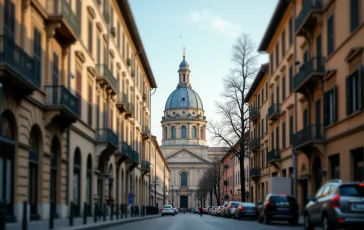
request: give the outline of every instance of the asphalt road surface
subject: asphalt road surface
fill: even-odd
[[[299,225],[295,226],[291,226],[285,222],[273,222],[269,225],[265,225],[258,222],[246,219],[238,220],[231,218],[224,218],[212,216],[206,214],[201,217],[196,214],[185,213],[187,214],[180,214],[173,216],[166,216],[125,224],[107,229],[110,230],[131,229],[140,230],[199,230],[203,229],[210,230],[220,230],[224,229],[229,230],[239,230],[244,229],[265,230],[284,229],[291,230],[298,229],[302,230],[303,226]]]

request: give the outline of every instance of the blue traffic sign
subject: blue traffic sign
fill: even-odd
[[[129,193],[129,197],[128,198],[129,204],[133,204],[134,198],[133,200],[134,196],[133,193]]]

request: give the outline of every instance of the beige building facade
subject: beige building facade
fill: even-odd
[[[48,219],[51,211],[56,217],[65,218],[69,215],[70,205],[73,204],[76,215],[91,215],[96,205],[128,203],[129,196],[133,196],[133,205],[147,205],[149,201],[149,180],[151,139],[150,126],[150,90],[157,87],[134,20],[128,1],[96,1],[38,0],[34,1],[0,0],[0,81],[3,85],[1,115],[0,156],[0,199],[6,201],[7,221],[22,221],[23,200],[28,202],[29,220]],[[83,203],[87,204],[85,211]]]
[[[285,1],[281,0],[278,4],[258,50],[269,54],[269,86],[268,100],[269,104],[268,117],[269,121],[268,134],[269,151],[275,151],[268,162],[276,168],[278,176],[294,178],[292,192],[296,195],[301,208],[305,206],[307,195],[314,195],[321,185],[331,179],[340,179],[344,181],[360,181],[364,179],[363,161],[364,151],[363,141],[364,137],[363,91],[364,39],[364,2],[339,0]],[[250,104],[254,104],[254,99],[250,99]],[[255,91],[256,87],[250,90]]]
[[[170,175],[171,171],[163,155],[156,137],[152,135],[152,148],[150,154],[150,162],[151,166],[150,175],[150,195],[149,193],[150,201],[149,205],[160,208],[164,205],[168,204],[169,196],[169,189],[168,191],[170,180]]]

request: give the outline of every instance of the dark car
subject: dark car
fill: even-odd
[[[299,213],[298,212],[298,205],[296,200],[293,196],[289,196],[284,194],[268,194],[266,198],[264,203],[261,201],[258,202],[259,208],[259,214],[258,218],[259,222],[263,222],[265,224],[269,224],[273,220],[284,220],[288,221],[292,225],[296,225],[298,222]]]
[[[324,230],[328,230],[338,228],[354,227],[356,229],[364,229],[364,183],[356,182],[343,183],[341,180],[332,180],[321,187],[314,197],[308,197],[308,203],[305,208],[304,217],[304,226],[306,230],[313,230],[315,226],[322,226]]]
[[[240,203],[237,208],[236,208],[234,217],[238,219],[239,219],[242,217],[248,217],[254,220],[258,215],[258,209],[254,203],[248,203],[242,202],[244,203]]]

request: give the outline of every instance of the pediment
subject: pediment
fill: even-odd
[[[183,149],[179,151],[166,158],[166,161],[170,163],[208,163],[208,161],[185,149]]]

